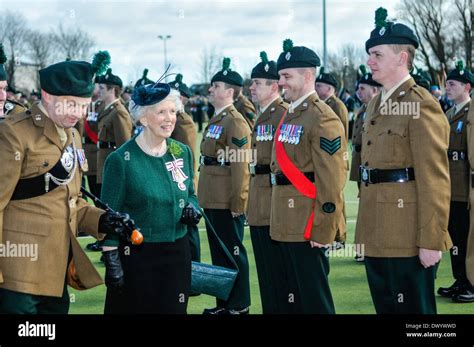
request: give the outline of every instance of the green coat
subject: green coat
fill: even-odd
[[[144,242],[172,242],[185,236],[188,227],[180,222],[181,213],[187,201],[197,207],[198,203],[194,192],[193,181],[194,172],[192,155],[189,147],[175,140],[167,139],[168,149],[173,141],[183,150],[181,154],[175,156],[176,160],[182,164],[182,171],[186,175],[183,184],[179,186],[173,177],[172,172],[166,168],[173,163],[173,157],[168,151],[161,157],[153,157],[143,152],[133,138],[109,155],[104,165],[104,176],[101,194],[102,200],[108,204],[112,209],[129,214],[141,231],[144,237]],[[108,237],[105,242],[105,246],[118,246],[118,238]]]

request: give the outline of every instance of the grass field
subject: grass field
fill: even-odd
[[[337,314],[370,314],[375,313],[370,295],[363,263],[357,263],[352,256],[348,257],[330,257],[330,264],[331,268],[329,278]],[[70,313],[77,314],[85,314],[89,313],[102,314],[105,297],[105,286],[103,285],[86,291],[79,292],[70,288],[71,301]],[[261,307],[258,283],[253,252],[248,228],[246,228],[244,243],[248,251],[250,267],[251,304],[251,314],[261,314]],[[356,183],[348,181],[345,188],[348,242],[352,242],[354,238],[355,225],[358,207],[357,189]],[[446,298],[437,297],[438,313],[447,314],[474,314],[474,304],[457,304]],[[439,267],[436,283],[436,288],[440,286],[448,286],[453,283],[449,255],[446,251]],[[215,307],[215,299],[205,295],[191,297],[188,306],[188,314],[201,314],[204,308]],[[201,233],[201,244],[202,262],[210,262],[210,256],[204,224],[202,221],[199,226]],[[103,276],[105,266],[99,261],[100,252],[87,252],[96,267]],[[80,242],[83,246],[92,241],[92,238],[81,238]]]

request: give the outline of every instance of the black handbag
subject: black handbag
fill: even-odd
[[[223,300],[227,300],[234,286],[236,278],[238,274],[238,267],[235,261],[225,245],[219,237],[202,209],[201,211],[211,232],[208,237],[214,237],[217,241],[226,257],[233,268],[230,268],[197,262],[192,261],[191,292],[206,294]]]

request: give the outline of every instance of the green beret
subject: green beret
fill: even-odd
[[[112,85],[117,86],[121,88],[123,87],[123,83],[121,79],[116,75],[113,74],[111,69],[110,67],[107,71],[107,73],[101,78],[100,83],[108,85]]]
[[[382,85],[377,82],[372,78],[372,74],[368,72],[366,66],[364,65],[360,65],[359,70],[361,77],[358,81],[357,84],[365,84],[377,87],[381,87]]]
[[[430,91],[431,85],[431,78],[428,73],[428,72],[422,70],[414,66],[412,70],[410,71],[410,75],[412,76],[415,81],[416,84]]]
[[[51,65],[39,71],[41,89],[52,95],[68,95],[82,97],[91,97],[94,89],[94,82],[96,75],[102,74],[110,63],[110,54],[106,51],[99,51],[94,57],[92,63],[81,61],[65,61]]]
[[[279,80],[279,75],[277,70],[277,66],[276,62],[268,60],[267,52],[262,51],[260,54],[261,62],[256,65],[252,70],[251,74],[251,78],[259,78],[273,80]]]
[[[464,63],[460,60],[458,61],[457,61],[455,66],[456,68],[449,73],[446,80],[456,80],[463,83],[468,83],[474,86],[474,77],[473,75],[469,70],[464,67]]]
[[[182,82],[183,76],[182,74],[177,74],[175,79],[174,81],[169,83],[170,87],[179,91],[182,96],[189,98],[192,96],[192,92],[191,91],[186,84]]]
[[[338,82],[335,76],[331,73],[325,73],[324,68],[325,67],[321,67],[320,72],[320,73],[317,78],[316,81],[317,82],[325,83],[331,85],[336,89],[338,88]]]
[[[383,8],[378,8],[375,13],[375,29],[371,32],[370,37],[365,44],[367,53],[369,53],[369,49],[375,46],[387,44],[407,44],[412,45],[417,49],[419,45],[418,39],[412,30],[407,26],[403,24],[386,21],[387,15],[387,10]]]
[[[149,71],[146,67],[143,72],[142,77],[138,80],[136,82],[134,87],[137,87],[143,85],[152,84],[155,82],[146,77]]]
[[[7,59],[4,49],[2,44],[0,44],[0,81],[5,81],[7,80],[7,76],[6,71],[4,65],[6,63]]]
[[[320,66],[320,59],[316,53],[312,50],[306,47],[302,46],[298,46],[294,47],[292,40],[288,39],[283,41],[283,51],[280,55],[277,61],[277,72],[283,69],[292,68],[301,68],[316,67]]]
[[[222,70],[218,72],[213,76],[211,80],[211,84],[215,82],[222,82],[227,83],[227,84],[236,86],[243,87],[244,82],[243,79],[240,74],[230,69],[230,65],[231,59],[229,58],[224,58],[223,61]]]

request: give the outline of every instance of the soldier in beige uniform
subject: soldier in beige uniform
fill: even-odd
[[[7,117],[0,125],[0,152],[2,184],[0,190],[0,237],[3,243],[18,248],[29,247],[29,253],[0,257],[0,313],[19,314],[67,314],[69,307],[67,284],[77,289],[87,289],[102,284],[101,278],[75,238],[78,229],[97,238],[104,237],[99,233],[123,232],[124,216],[103,211],[88,204],[81,196],[81,174],[88,169],[78,132],[73,128],[77,121],[84,116],[92,94],[94,74],[104,70],[104,66],[110,58],[107,52],[98,52],[92,64],[81,61],[67,61],[49,66],[39,71],[42,94],[42,101],[23,113]],[[60,104],[74,107],[60,108]]]
[[[471,99],[468,116],[467,129],[468,156],[470,167],[470,182],[469,189],[470,217],[470,221],[474,220],[473,212],[474,210],[471,206],[474,206],[474,128],[473,130],[474,122],[474,96],[471,87]],[[468,279],[470,283],[474,283],[474,223],[470,223],[467,243],[466,258],[466,274]]]
[[[328,253],[328,245],[332,243],[340,225],[343,207],[343,190],[347,175],[345,158],[346,144],[344,129],[337,115],[319,98],[314,89],[316,74],[316,67],[320,65],[320,60],[315,52],[305,47],[293,47],[291,40],[284,40],[283,51],[278,58],[277,67],[280,77],[279,84],[285,91],[285,98],[291,102],[287,113],[277,128],[271,162],[272,178],[272,192],[270,236],[279,246],[284,266],[281,277],[286,278],[284,282],[276,284],[286,291],[289,313],[303,313],[334,314],[335,309],[328,281],[329,268]]]
[[[474,292],[472,284],[468,280],[466,272],[466,255],[469,230],[469,209],[468,204],[469,198],[470,168],[468,159],[469,151],[467,136],[467,129],[470,98],[469,94],[474,78],[470,71],[463,66],[463,61],[458,61],[455,69],[448,74],[446,84],[446,94],[449,100],[454,101],[454,106],[445,113],[450,125],[450,137],[448,153],[451,183],[451,198],[449,222],[448,228],[454,247],[450,250],[452,271],[455,282],[449,287],[442,287],[438,289],[438,295],[451,298],[456,302],[474,302]]]
[[[363,132],[360,202],[356,230],[356,243],[364,246],[365,263],[369,286],[374,304],[377,313],[436,314],[434,288],[436,265],[441,258],[441,252],[451,248],[452,243],[447,230],[450,198],[450,181],[447,155],[449,136],[449,125],[438,102],[423,88],[416,85],[409,73],[419,41],[412,30],[403,24],[386,21],[387,11],[380,7],[376,12],[376,26],[366,44],[366,50],[369,54],[368,64],[375,80],[384,86],[381,93],[369,102]]]
[[[280,291],[278,283],[284,282],[284,278],[277,277],[282,272],[277,270],[283,266],[278,246],[270,237],[270,210],[271,201],[270,166],[274,136],[277,127],[282,117],[288,109],[288,104],[283,101],[280,95],[278,83],[279,77],[275,61],[269,61],[266,52],[260,52],[262,61],[254,67],[251,74],[252,82],[250,89],[252,100],[258,107],[258,115],[252,135],[252,147],[255,157],[250,165],[251,176],[247,217],[250,228],[250,232],[257,270],[263,314],[275,314],[285,311],[280,306],[287,304],[287,293]]]
[[[372,74],[367,72],[366,66],[362,65],[360,67],[361,77],[358,82],[357,90],[356,92],[359,99],[363,104],[357,114],[353,125],[352,138],[352,157],[349,180],[357,182],[358,188],[360,188],[360,176],[359,174],[361,162],[362,136],[362,131],[367,109],[367,104],[379,93],[381,85],[372,79]]]
[[[8,87],[6,71],[4,65],[7,60],[2,44],[0,44],[0,122],[6,115],[11,114],[20,113],[26,111],[26,107],[18,102],[8,99],[7,98],[7,87]]]
[[[121,89],[123,85],[121,79],[117,76],[112,74],[112,70],[108,69],[107,73],[104,75],[99,87],[99,98],[104,104],[104,110],[98,116],[98,146],[99,150],[97,156],[97,183],[101,185],[102,181],[103,166],[108,155],[128,140],[129,140],[132,134],[132,123],[130,115],[120,100]]]
[[[182,74],[177,74],[174,81],[169,83],[172,88],[178,90],[180,94],[181,101],[183,105],[183,109],[178,111],[176,117],[176,123],[171,138],[183,143],[190,147],[193,158],[193,167],[196,171],[196,162],[195,158],[196,154],[197,128],[191,116],[186,113],[184,107],[188,101],[192,96],[192,92],[182,80],[183,78]],[[200,240],[198,226],[193,224],[194,225],[188,225],[188,234],[191,250],[191,257],[192,261],[201,262],[200,249]],[[197,179],[198,177],[195,172],[194,179],[194,187],[196,193],[197,191]]]
[[[250,299],[249,268],[247,252],[243,243],[245,214],[247,206],[249,179],[249,170],[251,131],[246,121],[233,105],[234,89],[230,86],[242,84],[242,77],[236,72],[230,69],[230,58],[224,58],[223,68],[212,78],[209,90],[209,99],[216,111],[205,130],[203,139],[201,143],[201,152],[198,196],[199,204],[204,210],[216,232],[232,255],[238,267],[239,271],[234,287],[227,301],[217,299],[217,307],[205,310],[203,314],[245,314],[249,313]],[[219,244],[208,229],[208,236],[213,264],[233,268],[224,255]]]
[[[246,120],[249,125],[252,130],[255,124],[256,112],[255,107],[250,100],[243,95],[242,90],[242,86],[237,86],[235,92],[238,96],[234,102],[234,106],[240,114],[241,113]]]

